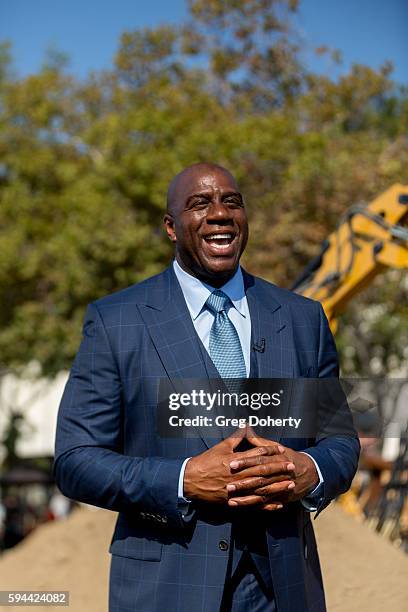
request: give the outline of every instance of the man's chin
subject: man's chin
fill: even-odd
[[[227,261],[221,258],[217,258],[218,261],[212,261],[208,263],[205,268],[201,270],[201,277],[205,278],[208,284],[214,284],[214,282],[219,286],[221,280],[227,282],[235,273],[240,262],[235,259]]]
[[[185,271],[206,283],[218,287],[227,282],[235,273],[239,265],[239,259],[235,255],[232,257],[206,257],[199,260],[186,262],[181,256],[177,257],[178,262]]]

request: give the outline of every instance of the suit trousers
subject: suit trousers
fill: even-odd
[[[266,583],[248,551],[244,551],[236,568],[231,577],[227,578],[224,589],[220,612],[276,612],[276,606],[272,584],[270,580]]]

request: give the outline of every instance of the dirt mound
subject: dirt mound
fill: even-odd
[[[102,612],[107,610],[109,560],[108,549],[116,515],[110,512],[83,508],[74,512],[67,520],[42,526],[23,542],[0,557],[0,589],[39,590],[70,590],[70,612]],[[333,505],[314,522],[317,535],[324,576],[329,612],[381,612],[386,609],[395,612],[406,612],[408,598],[408,557],[394,548],[385,540],[370,531],[367,526],[344,514],[340,508]],[[49,607],[35,607],[39,610],[49,610]]]
[[[359,522],[351,516],[347,515],[337,506],[333,504],[314,521],[323,573],[329,612],[382,612],[386,610],[392,612],[405,612],[408,608],[408,556],[401,551],[396,549],[385,539],[369,529],[367,525]]]
[[[107,552],[113,530],[116,514],[108,511],[83,508],[73,511],[68,519],[50,523],[41,526],[21,543],[0,557],[0,590],[16,589],[21,590],[65,590],[70,592],[70,602],[69,611],[74,612],[102,612],[108,609],[108,579],[110,556]],[[35,606],[36,610],[50,610],[50,607]]]

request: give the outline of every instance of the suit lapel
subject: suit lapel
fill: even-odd
[[[159,284],[155,289],[154,293],[148,294],[144,304],[139,304],[138,307],[165,370],[169,378],[205,378],[207,374],[198,343],[198,337],[196,333],[180,287],[172,270],[168,268],[157,280]]]
[[[173,386],[178,392],[183,391],[181,379],[207,379],[219,376],[215,367],[196,332],[181,289],[173,270],[172,265],[157,277],[154,290],[147,295],[144,303],[138,305],[138,309],[164,368]],[[209,436],[205,427],[198,427],[198,432],[208,448],[214,444],[214,438]]]
[[[256,351],[257,371],[257,377],[261,379],[282,378],[292,378],[294,372],[293,353],[291,349],[293,345],[292,328],[285,305],[272,295],[270,285],[267,291],[262,280],[257,279],[243,270],[245,288],[251,320],[251,351]],[[290,399],[292,392],[292,385],[286,384],[287,394],[283,412],[280,416],[286,417],[290,404]],[[281,438],[282,428],[276,430],[276,439]]]
[[[293,366],[290,348],[291,344],[291,327],[287,319],[285,306],[267,292],[260,282],[254,277],[243,271],[246,294],[251,320],[251,349],[255,349],[257,353],[258,374],[259,378],[270,378],[291,377],[293,373]]]

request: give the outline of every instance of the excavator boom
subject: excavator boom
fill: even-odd
[[[351,298],[370,284],[375,276],[387,268],[408,269],[408,229],[404,224],[408,219],[408,187],[401,184],[395,184],[368,205],[356,205],[350,208],[340,220],[336,229],[323,244],[320,255],[309,265],[291,288],[297,292],[321,302],[333,332],[337,330],[337,317],[344,309]]]

